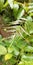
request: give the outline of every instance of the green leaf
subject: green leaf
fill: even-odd
[[[14,53],[16,56],[19,55],[19,51],[17,47],[15,46],[13,46],[14,52]]]
[[[12,58],[13,55],[8,53],[5,55],[5,61],[6,61]]]
[[[4,0],[0,0],[0,12],[1,12],[3,8]]]
[[[14,15],[15,19],[19,8],[19,5],[16,3],[14,3],[13,11]]]
[[[17,15],[17,19],[20,19],[24,14],[24,9],[21,7],[18,11]]]
[[[7,53],[7,49],[2,45],[0,45],[0,56],[3,55],[5,55]]]
[[[24,53],[21,58],[21,60],[29,61],[33,61],[33,55],[32,54],[30,55],[26,54],[28,55],[24,55]]]
[[[32,34],[33,32],[33,25],[32,18],[28,16],[27,19],[27,21],[25,23],[25,28],[24,26],[25,31],[26,31],[30,34]]]
[[[19,61],[21,62],[17,65],[33,65],[33,61]]]
[[[10,4],[11,9],[13,9],[13,1],[15,0],[8,0],[9,6]]]
[[[14,51],[13,47],[8,47],[8,53],[12,53]]]
[[[25,52],[33,52],[33,47],[32,46],[29,46],[25,47]]]
[[[18,65],[24,65],[24,62],[20,61]]]

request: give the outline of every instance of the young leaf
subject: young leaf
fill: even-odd
[[[12,54],[7,53],[5,56],[5,61],[6,61],[12,58]]]

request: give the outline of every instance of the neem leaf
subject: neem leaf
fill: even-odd
[[[6,48],[2,45],[0,45],[0,56],[3,55],[5,55],[7,52]]]

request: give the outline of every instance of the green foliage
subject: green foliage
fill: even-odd
[[[18,24],[18,26],[15,26],[15,28],[14,29],[16,30],[16,33],[15,32],[13,36],[10,36],[9,38],[4,38],[0,35],[0,59],[3,64],[2,65],[33,65],[33,3],[26,3],[24,2],[23,4],[20,1],[17,1],[17,0],[15,1],[15,0],[6,0],[5,4],[4,3],[5,0],[0,0],[0,16],[2,16],[2,19],[3,19],[4,23],[7,23],[5,25],[8,25],[9,26],[9,25],[14,25],[14,23]],[[5,27],[5,30],[7,27]],[[9,32],[6,30],[6,32]],[[15,21],[15,20],[17,20]],[[25,0],[24,0],[25,1]],[[8,29],[9,29],[9,28]],[[11,29],[11,28],[10,28]],[[12,29],[13,29],[13,28]]]
[[[0,0],[0,12],[1,12],[3,8],[4,0]]]
[[[7,52],[6,48],[2,45],[0,45],[0,56],[3,55],[5,55]]]

